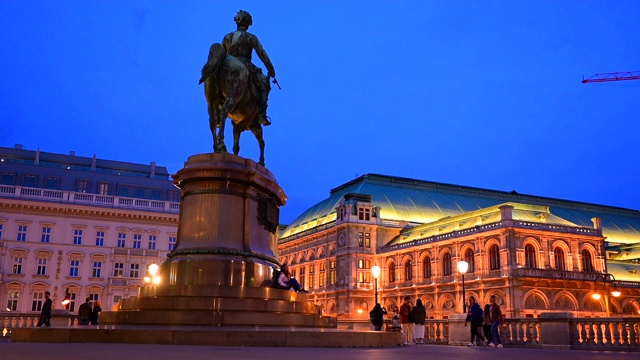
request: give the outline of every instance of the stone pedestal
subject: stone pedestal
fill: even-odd
[[[547,312],[545,313],[541,313],[539,321],[540,321],[540,342],[542,348],[548,348],[571,349],[571,344],[570,319],[573,318],[573,313],[569,312]]]
[[[470,333],[469,324],[465,327],[464,325],[467,314],[452,314],[448,317],[449,325],[449,345],[464,345],[468,344],[470,337]]]

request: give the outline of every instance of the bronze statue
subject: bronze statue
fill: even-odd
[[[233,153],[237,155],[239,151],[239,141],[240,133],[250,129],[258,141],[260,149],[260,164],[264,165],[264,145],[262,125],[266,126],[271,124],[266,114],[267,105],[270,89],[269,78],[273,77],[276,84],[274,68],[266,52],[255,35],[246,31],[252,24],[252,17],[247,11],[240,10],[234,19],[237,25],[237,30],[226,35],[223,40],[223,44],[215,43],[210,48],[208,60],[202,70],[202,76],[199,83],[205,82],[204,88],[208,106],[210,128],[214,138],[214,152],[226,152],[226,147],[224,143],[224,129],[227,116],[233,121],[234,135]],[[268,76],[264,76],[261,69],[255,66],[251,61],[253,49],[268,69]]]

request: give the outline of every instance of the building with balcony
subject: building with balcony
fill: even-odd
[[[145,165],[77,156],[72,152],[66,155],[27,150],[16,144],[15,148],[0,147],[0,299],[1,311],[28,313],[40,311],[44,300],[44,291],[50,291],[55,309],[62,308],[61,301],[68,294],[72,301],[65,308],[74,313],[87,296],[92,301],[100,300],[104,310],[113,309],[120,299],[137,295],[137,290],[142,284],[148,265],[162,262],[176,244],[180,193],[173,183],[166,168],[152,163]]]
[[[493,294],[508,317],[535,317],[542,312],[565,311],[588,317],[605,316],[609,307],[611,315],[640,316],[640,279],[637,274],[640,264],[637,250],[640,245],[640,212],[614,207],[401,178],[369,174],[331,190],[329,197],[310,208],[282,230],[279,240],[280,261],[290,264],[291,271],[327,313],[338,316],[339,320],[368,319],[368,311],[373,307],[375,286],[371,270],[375,264],[382,269],[378,282],[379,302],[388,309],[394,305],[400,305],[404,296],[423,300],[430,318],[441,319],[462,311],[463,279],[455,265],[462,259],[470,265],[464,279],[467,298],[472,295],[484,305]],[[595,300],[593,294],[604,294],[616,290],[617,297],[611,295]]]

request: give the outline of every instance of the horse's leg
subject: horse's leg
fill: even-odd
[[[213,149],[215,153],[215,151],[217,147],[217,135],[216,131],[217,125],[217,120],[219,117],[219,111],[215,103],[211,102],[209,105],[209,126],[212,134],[213,140]]]
[[[242,133],[242,128],[236,124],[234,122],[233,125],[233,132],[234,140],[233,151],[234,155],[238,155],[240,148],[239,142],[241,131]]]
[[[227,96],[224,103],[219,111],[219,129],[218,136],[217,147],[215,152],[227,153],[226,146],[224,142],[224,135],[226,120],[228,116],[230,110],[236,106],[236,102],[231,96]]]
[[[260,158],[259,163],[263,166],[265,166],[264,154],[264,150],[265,144],[263,137],[263,129],[261,125],[256,121],[254,126],[250,129],[256,138],[258,142],[260,150]]]

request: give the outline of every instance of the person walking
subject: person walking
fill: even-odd
[[[483,313],[483,332],[486,339],[489,346],[493,345],[491,333],[491,327],[492,323],[491,319],[490,304],[486,304]]]
[[[483,320],[483,312],[479,305],[476,301],[474,296],[469,296],[469,309],[467,317],[465,321],[465,327],[469,322],[471,323],[470,330],[470,336],[471,334],[470,342],[466,345],[470,347],[475,346],[475,341],[476,337],[484,342],[485,347],[488,341],[482,336],[478,330],[482,326]]]
[[[90,319],[92,315],[92,307],[90,302],[90,298],[87,297],[85,303],[81,304],[78,311],[79,319],[78,325],[89,325],[90,323]]]
[[[423,305],[422,300],[417,298],[416,305],[413,309],[413,316],[414,330],[413,328],[414,333],[413,337],[415,338],[415,343],[418,345],[423,345],[424,343],[425,328],[426,316],[426,309]]]
[[[493,343],[488,346],[494,346],[498,348],[503,348],[503,344],[502,344],[498,329],[503,318],[503,314],[502,313],[499,305],[497,304],[495,295],[490,296],[490,311],[492,324],[491,327],[491,331]]]
[[[43,325],[43,323],[46,327],[50,327],[51,312],[52,306],[52,301],[50,298],[50,293],[49,291],[45,291],[44,295],[45,297],[45,301],[42,308],[40,318],[36,326],[39,327]]]
[[[384,317],[387,313],[386,309],[383,307],[378,303],[376,303],[376,304],[370,313],[370,317],[373,327],[374,325],[375,331],[381,331],[382,327],[384,323]]]
[[[406,346],[410,345],[413,341],[413,316],[411,304],[409,296],[405,296],[403,305],[401,305],[400,310],[400,320],[402,328],[403,333],[404,345]]]

